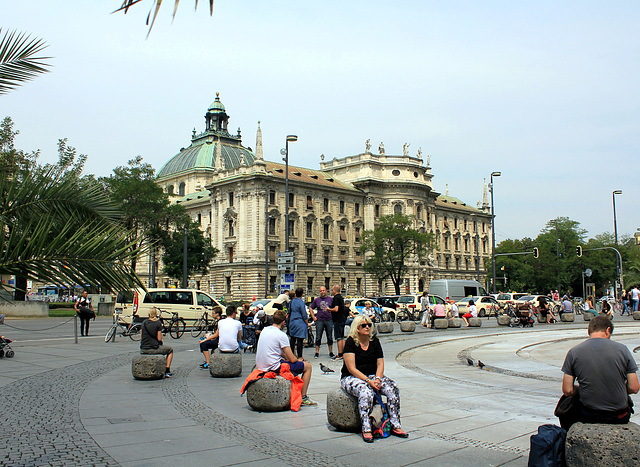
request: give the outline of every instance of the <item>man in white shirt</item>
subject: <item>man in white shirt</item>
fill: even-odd
[[[236,319],[236,307],[231,305],[226,308],[226,318],[218,321],[217,330],[211,335],[205,338],[200,344],[200,348],[205,358],[205,363],[200,365],[200,369],[209,369],[210,359],[209,351],[217,347],[220,352],[229,353],[239,352],[239,343],[242,337],[242,323]]]
[[[273,325],[264,328],[259,339],[256,352],[256,369],[263,371],[279,371],[282,362],[289,363],[291,373],[295,375],[301,375],[303,382],[303,387],[301,392],[302,398],[302,405],[317,405],[317,402],[313,401],[308,397],[307,392],[310,381],[312,369],[310,363],[301,358],[297,358],[291,350],[288,336],[283,331],[286,316],[283,311],[277,310],[273,315]]]
[[[420,300],[422,315],[421,323],[422,327],[428,327],[429,318],[430,312],[430,307],[429,303],[428,292],[424,291]]]
[[[632,306],[632,311],[638,311],[638,309],[640,298],[640,291],[637,286],[633,286],[635,287],[630,291]]]

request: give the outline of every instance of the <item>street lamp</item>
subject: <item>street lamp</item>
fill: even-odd
[[[494,202],[494,189],[493,178],[501,176],[501,172],[492,172],[490,178],[491,207],[491,214],[492,236],[492,293],[496,293],[496,283],[495,260],[495,225]]]
[[[617,249],[618,244],[617,225],[616,210],[615,195],[620,195],[622,194],[622,190],[616,190],[612,192],[613,208],[614,225],[615,239],[615,243]]]
[[[294,142],[298,140],[298,137],[295,135],[287,135],[286,139],[286,143],[284,156],[285,164],[285,227],[286,231],[285,236],[285,251],[289,252],[289,174],[288,167],[289,155],[288,150],[289,142]]]

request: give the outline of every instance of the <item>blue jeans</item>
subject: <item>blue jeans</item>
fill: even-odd
[[[320,347],[322,339],[323,332],[325,332],[327,337],[327,343],[330,347],[333,343],[333,321],[325,321],[317,320],[315,324],[316,328],[316,337],[315,346]]]
[[[629,300],[622,300],[623,308],[621,315],[624,315],[625,312],[630,315],[631,314],[629,308]]]
[[[638,299],[633,299],[631,300],[632,304],[632,311],[638,311],[638,307],[639,301]]]

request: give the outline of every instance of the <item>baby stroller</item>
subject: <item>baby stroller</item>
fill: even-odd
[[[247,324],[243,326],[242,335],[242,342],[248,346],[244,350],[245,354],[247,351],[255,353],[256,349],[257,342],[256,335],[256,326],[252,324]]]
[[[2,336],[0,336],[0,358],[4,357],[5,355],[7,358],[11,358],[14,356],[14,352],[9,344],[13,341],[9,339]]]
[[[516,307],[513,312],[518,321],[515,326],[529,327],[533,327],[534,321],[530,308],[530,304],[526,303],[525,304],[521,304]]]

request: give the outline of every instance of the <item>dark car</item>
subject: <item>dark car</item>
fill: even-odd
[[[395,310],[396,308],[397,310],[397,304],[398,300],[400,297],[400,295],[393,295],[389,296],[382,296],[376,297],[374,298],[378,304],[384,307],[390,308]]]

